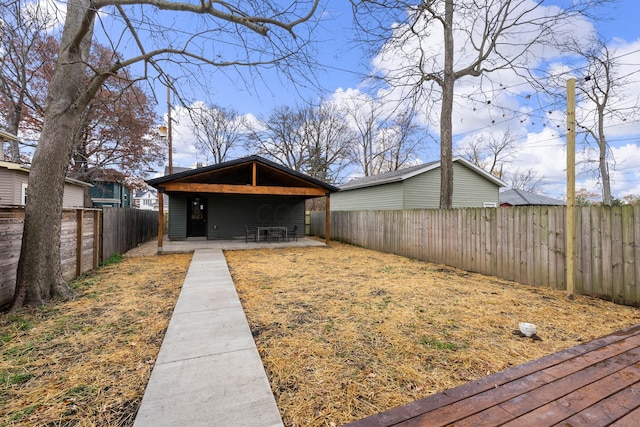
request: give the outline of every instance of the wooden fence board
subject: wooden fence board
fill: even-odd
[[[157,212],[128,209],[111,208],[110,212],[127,211],[126,213],[102,216],[99,209],[63,209],[60,233],[60,242],[61,270],[64,278],[69,280],[96,267],[100,259],[100,254],[105,252],[102,246],[102,240],[110,241],[113,236],[120,236],[116,244],[119,252],[109,252],[107,258],[114,253],[123,253],[141,243],[152,239],[157,234]],[[24,217],[24,208],[0,207],[0,307],[10,302],[13,297],[15,289],[16,273],[21,246]],[[100,238],[102,229],[107,237],[107,239]],[[99,220],[106,217],[106,223]]]
[[[612,263],[611,240],[611,209],[603,209],[601,212],[601,224],[600,231],[602,234],[601,238],[602,252],[601,260],[602,276],[602,283],[603,295],[609,295],[613,298],[615,298],[615,294],[613,293],[612,278]]]
[[[602,224],[602,210],[591,209],[590,224],[590,230],[592,246],[591,255],[592,253],[592,284],[591,286],[595,295],[604,295],[605,290],[603,286],[602,257],[602,234],[601,230]]]
[[[566,289],[566,273],[565,250],[566,252],[565,237],[566,233],[564,231],[566,210],[566,207],[556,208],[556,224],[558,232],[557,234],[556,241],[558,250],[556,259],[557,267],[557,289]]]
[[[636,297],[637,278],[635,272],[635,267],[634,248],[636,244],[634,233],[633,212],[633,206],[623,206],[621,211],[622,255],[622,282],[624,285],[624,296],[625,302],[634,301]]]
[[[579,235],[581,236],[580,240],[580,247],[579,251],[581,264],[580,273],[581,278],[580,282],[581,286],[580,288],[582,293],[590,295],[593,294],[592,264],[592,252],[590,222],[590,210],[587,206],[580,208],[580,224]]]
[[[615,301],[624,302],[625,296],[623,283],[624,279],[623,272],[622,245],[622,219],[621,206],[616,206],[611,208],[611,272],[612,292]]]
[[[565,224],[566,207],[524,207],[522,208],[475,209],[395,211],[332,212],[333,238],[376,250],[396,253],[434,263],[443,263],[470,271],[479,272],[518,282],[564,289],[566,280],[565,264]],[[625,206],[621,208],[597,207],[582,207],[576,210],[576,292],[601,297],[633,305],[640,305],[640,207]],[[324,231],[324,213],[312,212],[310,227],[313,235]]]

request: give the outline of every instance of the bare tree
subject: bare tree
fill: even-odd
[[[236,4],[224,2],[189,2],[162,0],[68,0],[58,57],[48,89],[40,138],[34,155],[28,183],[29,201],[26,206],[24,230],[16,282],[16,291],[11,311],[26,305],[40,305],[51,298],[69,298],[73,293],[62,276],[60,262],[60,236],[64,179],[73,152],[75,131],[86,108],[107,79],[133,64],[140,64],[144,79],[154,70],[167,81],[161,65],[173,64],[177,67],[190,65],[228,66],[232,67],[266,65],[287,67],[304,52],[305,38],[295,38],[294,31],[311,18],[317,7],[318,0],[298,1],[281,8],[278,2],[250,0]],[[138,53],[98,68],[89,67],[88,60],[97,20],[101,13],[117,16],[124,29],[122,34],[110,34],[114,47],[124,40],[132,42]],[[223,36],[233,38],[234,48],[224,51],[217,49],[218,43]],[[175,27],[167,28],[162,19],[170,13]],[[188,27],[179,28],[180,23]]]
[[[354,146],[351,152],[353,163],[359,166],[360,172],[363,176],[370,176],[400,169],[417,160],[419,150],[424,144],[424,139],[420,137],[421,129],[415,122],[415,113],[410,109],[396,111],[387,109],[384,103],[362,94],[343,101],[343,111],[355,133]]]
[[[44,99],[44,88],[51,61],[50,48],[53,37],[47,36],[47,28],[51,26],[55,17],[43,10],[40,3],[26,4],[19,1],[0,2],[0,53],[0,110],[4,113],[6,130],[17,136],[23,128],[29,129],[28,125],[34,120],[38,121],[43,109]],[[18,141],[11,141],[8,158],[19,163],[20,160],[20,149]]]
[[[509,173],[505,173],[504,176],[499,178],[504,179],[510,184],[510,188],[537,193],[541,191],[544,180],[544,176],[538,176],[537,172],[531,169],[522,170],[517,168],[515,171]]]
[[[607,128],[611,126],[620,126],[637,120],[640,115],[640,105],[636,92],[629,88],[630,80],[620,74],[624,66],[617,58],[617,53],[611,49],[603,39],[597,35],[584,39],[570,38],[559,43],[560,47],[577,62],[581,62],[581,74],[577,80],[576,89],[577,100],[576,109],[576,126],[584,136],[583,149],[585,160],[581,162],[582,172],[591,172],[600,179],[603,205],[611,206],[615,200],[612,195],[610,170],[616,163],[607,140]],[[552,69],[546,79],[541,79],[537,88],[553,97],[560,104],[564,104],[566,95],[566,80],[570,77],[576,77],[574,71],[563,69]]]
[[[381,114],[379,106],[375,102],[366,96],[364,99],[357,98],[353,98],[347,101],[343,106],[343,111],[355,133],[354,146],[351,151],[352,155],[353,163],[359,166],[360,172],[365,176],[369,176],[374,175],[380,172],[381,158],[382,154],[376,145],[376,137],[378,129],[379,118]]]
[[[226,160],[230,150],[240,145],[245,137],[247,132],[247,122],[244,116],[240,116],[235,110],[215,105],[207,105],[203,103],[198,103],[189,109],[189,114],[194,125],[193,129],[197,140],[196,146],[209,162],[220,163]]]
[[[414,111],[407,109],[393,115],[388,122],[387,126],[382,132],[382,144],[384,156],[384,162],[383,171],[392,171],[400,169],[416,161],[420,149],[424,146],[425,142],[423,136],[423,128],[417,124]]]
[[[596,39],[589,43],[587,49],[575,49],[587,62],[586,77],[578,86],[578,90],[584,97],[576,116],[576,123],[586,134],[585,144],[593,143],[597,146],[598,158],[598,170],[602,188],[602,196],[603,204],[611,206],[613,201],[611,191],[610,165],[614,162],[606,135],[606,123],[631,121],[638,117],[640,110],[637,99],[632,99],[626,92],[625,86],[628,82],[618,76],[616,71],[617,65],[614,53],[610,50],[602,39]]]
[[[247,150],[272,159],[295,171],[302,171],[307,162],[308,154],[305,148],[302,131],[304,121],[304,117],[301,111],[287,106],[281,106],[275,108],[267,119],[259,119],[257,123],[251,125],[247,143]]]
[[[320,101],[316,105],[310,104],[302,108],[303,122],[302,136],[308,155],[307,163],[303,170],[310,176],[332,184],[338,184],[344,179],[343,174],[350,161],[351,145],[354,135],[345,118],[334,103]]]
[[[341,113],[332,103],[321,102],[293,108],[286,106],[276,108],[266,120],[260,120],[253,126],[249,135],[247,149],[270,158],[294,170],[306,173],[313,177],[327,182],[338,183],[342,178],[342,172],[349,163],[353,133]]]
[[[484,170],[499,178],[502,178],[505,163],[508,163],[516,148],[515,144],[516,138],[508,128],[498,137],[492,133],[482,133],[474,135],[471,140],[459,147],[458,154]]]
[[[482,78],[479,85],[493,73],[509,70],[528,76],[528,69],[539,62],[537,46],[553,45],[556,39],[564,37],[574,29],[569,23],[571,19],[582,16],[591,8],[603,2],[595,0],[574,1],[564,9],[555,7],[544,8],[542,2],[529,0],[425,0],[416,3],[399,0],[384,2],[365,0],[352,0],[355,14],[367,42],[374,46],[378,62],[386,67],[379,74],[386,84],[395,89],[406,100],[412,100],[427,109],[439,102],[441,177],[440,208],[452,207],[453,183],[452,149],[453,137],[454,88],[461,79]]]

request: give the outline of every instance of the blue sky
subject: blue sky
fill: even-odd
[[[362,87],[363,78],[372,70],[370,59],[366,58],[361,48],[354,44],[353,21],[350,3],[346,1],[328,1],[325,6],[320,24],[313,35],[317,54],[313,59],[319,85],[294,84],[271,70],[262,70],[257,78],[249,71],[228,70],[211,73],[207,78],[208,93],[193,97],[188,86],[182,86],[183,94],[191,101],[201,100],[233,108],[241,114],[256,116],[267,116],[275,106],[299,104],[303,99],[332,98],[339,90],[355,92]],[[520,129],[519,147],[511,158],[513,168],[533,168],[544,181],[543,192],[551,197],[564,198],[566,191],[564,136],[550,126],[542,128],[540,114],[531,116],[527,127]],[[640,26],[636,24],[640,13],[640,2],[636,0],[621,0],[602,12],[606,18],[597,22],[598,31],[624,56],[625,72],[630,75],[632,91],[640,96],[640,75],[633,75],[631,69],[640,70]],[[609,138],[616,160],[616,168],[612,174],[613,194],[619,197],[629,194],[640,194],[640,141],[640,121],[634,120],[623,125],[617,124],[612,128]],[[202,159],[193,146],[193,138],[181,122],[175,126],[174,141],[174,165],[191,166]],[[475,117],[462,110],[460,121],[466,120],[467,125],[454,127],[454,134],[458,135],[454,143],[460,144],[480,131],[494,131],[483,116]],[[598,177],[586,173],[577,177],[577,187],[599,193]],[[425,162],[437,159],[439,148],[434,142],[429,142],[419,161]],[[541,105],[533,105],[532,100],[526,101],[511,99],[513,110],[539,110]],[[162,99],[157,110],[159,114],[166,114],[166,104]],[[562,111],[555,111],[555,116],[561,119]],[[180,118],[179,111],[174,111],[173,116]]]

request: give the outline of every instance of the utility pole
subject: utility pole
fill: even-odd
[[[575,250],[574,246],[575,238],[575,141],[576,132],[575,121],[575,78],[571,78],[567,80],[567,150],[566,156],[567,160],[567,192],[566,229],[565,235],[566,237],[565,254],[566,258],[566,282],[567,296],[570,300],[574,298],[575,278]]]
[[[168,122],[168,170],[169,174],[173,174],[172,150],[172,130],[171,107],[171,103],[170,98],[171,92],[171,88],[169,80],[167,80],[167,96],[168,116],[167,114]]]

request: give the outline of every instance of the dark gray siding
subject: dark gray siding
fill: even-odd
[[[171,194],[169,197],[169,225],[168,236],[170,240],[185,240],[187,233],[187,226],[186,222],[187,212],[187,196],[184,194]]]
[[[209,239],[227,240],[237,238],[245,238],[245,226],[251,227],[264,226],[284,226],[291,230],[294,225],[298,225],[298,235],[303,234],[305,221],[305,207],[304,198],[296,197],[249,195],[233,195],[213,194],[208,196],[208,214],[207,235]]]

